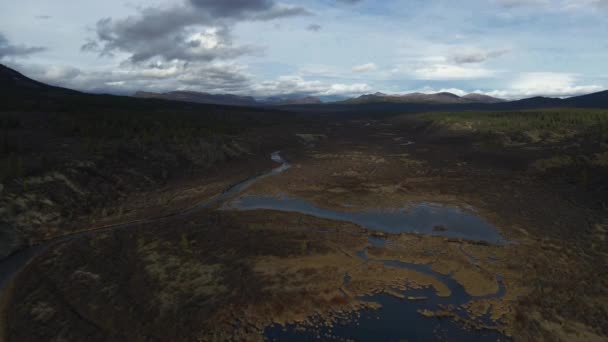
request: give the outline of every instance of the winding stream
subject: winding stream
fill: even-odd
[[[454,341],[495,341],[506,340],[503,335],[493,330],[474,331],[465,329],[462,325],[450,319],[427,318],[418,313],[423,310],[436,310],[441,307],[450,306],[456,308],[455,313],[461,318],[470,320],[491,328],[494,324],[487,315],[478,319],[472,319],[466,311],[457,307],[471,301],[504,297],[505,291],[501,276],[497,276],[499,290],[494,294],[478,297],[469,296],[462,285],[449,276],[433,271],[429,265],[408,263],[394,260],[370,260],[365,249],[358,252],[356,256],[365,262],[379,262],[391,267],[414,270],[434,277],[450,288],[451,296],[441,298],[432,287],[401,291],[392,288],[394,292],[404,295],[403,299],[384,293],[361,297],[357,299],[381,304],[381,308],[377,310],[367,309],[356,316],[346,315],[338,318],[339,323],[328,327],[321,321],[311,329],[300,329],[295,325],[285,327],[276,325],[268,327],[265,331],[265,339],[273,341],[309,341],[313,339],[391,341],[402,341],[406,340],[419,341],[443,340]],[[383,238],[369,237],[370,246],[383,246],[385,242]],[[350,282],[350,275],[344,274],[344,286]],[[348,296],[343,290],[343,295]]]
[[[462,325],[450,319],[428,319],[418,312],[425,309],[434,311],[443,306],[451,306],[459,317],[491,328],[494,324],[487,315],[478,319],[472,319],[466,311],[458,307],[473,300],[501,298],[505,295],[505,288],[501,277],[497,274],[498,292],[486,296],[474,297],[468,294],[462,285],[449,276],[434,271],[429,265],[408,263],[394,260],[370,260],[365,249],[356,254],[364,262],[380,262],[387,266],[412,270],[429,275],[439,280],[450,289],[451,295],[447,297],[439,297],[433,288],[401,291],[392,290],[402,294],[407,298],[425,298],[421,300],[402,299],[383,293],[363,297],[358,299],[382,304],[380,310],[365,310],[354,320],[344,317],[344,323],[329,327],[325,326],[311,329],[300,329],[296,326],[270,326],[265,331],[265,339],[272,340],[307,341],[314,339],[380,340],[387,341],[415,340],[428,341],[444,337],[448,340],[460,340],[495,341],[504,339],[503,335],[494,330],[474,331],[464,329]],[[451,237],[484,242],[501,245],[507,242],[495,227],[480,217],[470,208],[464,209],[432,203],[420,203],[406,208],[392,209],[378,209],[359,212],[334,210],[319,207],[305,200],[286,196],[255,196],[245,195],[223,203],[222,210],[232,210],[249,211],[262,209],[298,213],[328,219],[353,223],[373,230],[391,233],[400,233],[404,232]],[[383,247],[386,242],[382,237],[368,237],[369,246]],[[343,279],[345,286],[350,280],[350,275],[344,274]],[[476,265],[476,261],[470,254],[465,254],[471,263]]]
[[[283,196],[276,197],[268,196],[244,196],[224,206],[224,209],[230,209],[246,211],[263,209],[298,213],[328,219],[353,223],[374,230],[389,233],[415,233],[429,235],[439,235],[454,238],[460,238],[468,240],[482,241],[494,244],[502,244],[506,241],[493,226],[473,213],[456,207],[443,206],[435,203],[420,203],[410,207],[393,209],[376,209],[359,212],[331,210],[319,207],[305,200]]]
[[[372,229],[392,233],[409,232],[438,235],[500,244],[505,241],[494,227],[470,211],[428,203],[422,203],[406,209],[380,210],[361,212],[345,212],[321,208],[301,199],[285,197],[246,196],[235,199],[242,192],[261,179],[279,174],[290,168],[290,164],[281,157],[280,152],[274,152],[271,156],[272,160],[282,165],[268,172],[234,185],[220,195],[173,215],[116,225],[60,237],[18,252],[0,262],[0,297],[5,296],[7,287],[18,273],[26,267],[28,263],[54,245],[82,236],[132,227],[145,223],[159,222],[177,217],[182,217],[213,206],[223,203],[222,210],[252,210],[267,209],[305,214],[327,219],[351,222]],[[505,294],[501,278],[497,277],[500,289],[496,294],[481,298],[473,298],[466,293],[461,285],[449,276],[439,274],[426,265],[412,264],[391,260],[369,260],[365,249],[356,254],[364,262],[381,262],[388,266],[415,270],[435,277],[449,287],[452,293],[450,297],[439,297],[432,288],[404,291],[405,296],[427,298],[420,301],[410,301],[383,294],[372,295],[360,299],[377,302],[383,306],[380,310],[366,310],[353,322],[321,329],[314,333],[360,340],[400,340],[404,339],[421,340],[434,340],[444,332],[451,340],[497,340],[503,336],[494,331],[474,332],[463,329],[461,325],[450,320],[427,319],[417,312],[421,309],[437,309],[439,305],[459,306],[473,299],[500,298]],[[265,330],[266,339],[309,340],[316,337],[313,333],[292,327],[271,326]],[[370,246],[383,245],[384,239],[370,237]],[[345,283],[349,282],[349,275],[344,274]],[[435,227],[445,227],[441,231]],[[467,314],[460,311],[463,318]]]
[[[208,200],[202,202],[186,210],[170,215],[103,227],[98,229],[74,233],[52,239],[40,244],[19,251],[0,261],[0,298],[4,297],[7,287],[15,276],[22,270],[36,257],[40,255],[53,246],[79,237],[105,232],[122,229],[132,228],[139,225],[144,224],[161,222],[167,220],[177,217],[184,217],[191,214],[211,207],[214,205],[231,199],[261,179],[281,173],[290,168],[290,164],[282,158],[279,151],[271,153],[271,159],[281,165],[264,174],[256,176],[234,185],[229,188],[221,194]]]

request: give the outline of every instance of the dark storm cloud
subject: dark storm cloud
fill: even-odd
[[[46,48],[40,47],[31,47],[23,45],[15,45],[11,44],[5,36],[0,32],[0,58],[7,57],[22,57],[26,56],[46,50]]]
[[[310,15],[311,13],[302,7],[288,6],[279,4],[272,0],[189,0],[189,4],[205,13],[211,18],[218,20],[226,19],[241,20],[260,20],[264,21],[299,15]]]
[[[232,43],[231,29],[238,21],[266,21],[286,17],[311,14],[303,8],[278,4],[273,0],[190,0],[182,4],[168,8],[152,7],[141,9],[138,15],[120,19],[105,18],[98,21],[96,27],[96,38],[89,41],[83,46],[83,50],[95,50],[110,55],[115,52],[126,52],[131,54],[130,60],[135,63],[145,61],[155,57],[165,60],[206,61],[217,59],[228,59],[260,51],[248,46],[234,47]]]
[[[250,46],[233,46],[231,34],[229,27],[225,25],[211,28],[206,32],[194,36],[195,30],[189,30],[187,26],[196,25],[196,18],[189,18],[190,14],[174,12],[172,16],[165,16],[159,13],[146,12],[150,15],[144,20],[137,20],[127,19],[115,22],[110,19],[105,19],[98,22],[97,27],[98,40],[89,42],[82,47],[86,50],[95,50],[102,46],[100,53],[105,54],[111,54],[116,51],[131,52],[130,61],[136,63],[148,60],[154,57],[159,57],[164,60],[209,61],[216,59],[229,59],[248,54],[252,54],[259,50]]]
[[[247,13],[265,11],[267,11],[275,5],[274,1],[268,0],[194,0],[190,0],[190,3],[195,6],[209,12],[212,16],[230,17],[241,16]]]

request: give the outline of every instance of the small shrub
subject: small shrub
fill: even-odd
[[[571,157],[566,155],[555,156],[550,158],[537,160],[532,165],[532,169],[537,171],[544,172],[551,169],[558,169],[565,168],[574,164],[575,160]]]
[[[180,245],[182,250],[186,251],[190,249],[190,242],[186,234],[182,232],[180,240]]]
[[[25,174],[25,169],[22,157],[17,156],[14,154],[12,154],[0,161],[0,181],[3,181],[7,179],[23,177]]]
[[[428,113],[419,115],[419,117],[432,120],[437,124],[456,130],[470,130],[486,136],[505,134],[514,139],[522,138],[520,142],[560,141],[579,136],[583,136],[601,142],[608,138],[608,111],[591,109],[561,109],[556,110],[505,111],[501,112],[464,112]]]
[[[603,167],[608,167],[608,152],[605,152],[601,153],[596,153],[592,161],[592,164],[596,166]]]

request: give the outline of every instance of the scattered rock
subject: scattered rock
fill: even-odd
[[[381,238],[387,238],[388,236],[388,234],[383,232],[380,232],[374,231],[370,233],[371,236]]]
[[[49,303],[43,302],[37,302],[31,310],[31,313],[35,321],[42,321],[44,322],[49,320],[55,315],[56,311]]]
[[[435,313],[433,311],[426,309],[421,309],[423,310],[418,310],[418,313],[423,316],[428,317],[428,318],[435,317]]]

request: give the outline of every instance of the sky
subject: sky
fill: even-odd
[[[508,99],[542,96],[566,97],[608,89],[608,0],[284,0],[20,0],[0,2],[0,62],[38,80],[52,84],[90,92],[131,94],[138,90],[159,92],[186,90],[256,96],[315,96],[334,98],[381,92],[394,94],[449,91],[459,95],[475,92]]]

